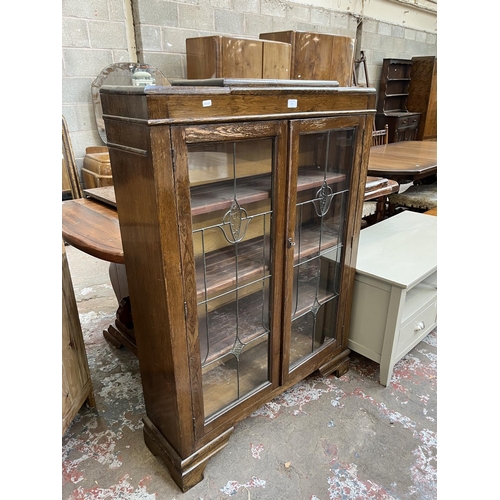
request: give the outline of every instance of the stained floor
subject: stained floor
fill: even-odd
[[[144,443],[141,418],[145,415],[138,360],[128,350],[111,347],[102,336],[102,330],[113,321],[117,303],[108,277],[108,264],[67,245],[66,250],[75,290],[97,406],[93,409],[83,406],[62,439],[62,500],[217,500],[221,499],[268,500],[389,500],[396,499],[429,500],[437,498],[437,328],[396,364],[390,386],[384,387],[378,383],[379,365],[354,353],[348,373],[341,378],[312,375],[273,400],[236,425],[228,445],[208,462],[203,480],[184,494],[175,485],[163,463],[151,454]]]

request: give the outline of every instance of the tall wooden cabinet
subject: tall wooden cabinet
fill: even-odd
[[[235,423],[312,372],[343,374],[348,370],[349,352],[347,345],[356,256],[375,103],[374,89],[318,86],[317,82],[280,82],[224,80],[220,86],[120,87],[103,87],[101,94],[116,196],[145,402],[144,439],[150,450],[164,460],[174,480],[184,492],[201,480],[207,460],[226,445]]]
[[[285,31],[263,33],[259,34],[259,39],[271,40],[290,44],[292,49],[291,58],[291,78],[301,80],[333,80],[338,81],[340,86],[348,86],[352,85],[354,62],[355,38],[339,35],[313,32],[297,31]]]
[[[377,105],[376,125],[377,129],[384,129],[388,124],[389,142],[396,142],[412,140],[417,140],[418,132],[421,116],[419,112],[409,111],[408,101],[410,84],[412,76],[412,61],[405,59],[397,59],[389,58],[383,60],[382,70]]]
[[[412,58],[412,74],[409,87],[408,104],[408,109],[414,112],[421,112],[421,117],[418,133],[418,140],[430,140],[437,139],[437,58],[434,56],[420,56]]]

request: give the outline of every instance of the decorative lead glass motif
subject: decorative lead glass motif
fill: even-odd
[[[331,188],[324,179],[322,186],[317,192],[313,201],[316,213],[319,217],[323,217],[328,213],[331,203],[332,199],[334,195]]]
[[[249,222],[248,214],[246,210],[240,206],[237,200],[233,199],[230,209],[224,214],[222,225],[220,226],[225,238],[231,245],[242,241],[245,237]]]
[[[241,342],[239,338],[237,337],[236,337],[231,353],[239,360],[241,352],[245,346],[245,344]]]
[[[313,313],[314,317],[316,317],[319,310],[321,306],[321,305],[318,301],[318,299],[316,295],[314,303],[311,308],[311,312]]]

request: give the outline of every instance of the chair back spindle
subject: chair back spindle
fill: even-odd
[[[372,146],[378,146],[388,144],[388,125],[386,124],[384,129],[380,130],[374,130],[372,133]]]

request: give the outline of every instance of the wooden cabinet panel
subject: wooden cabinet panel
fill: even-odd
[[[437,58],[433,56],[412,57],[412,75],[409,87],[408,106],[409,111],[414,112],[418,112],[422,114],[421,122],[418,133],[418,140],[437,139]]]
[[[351,349],[380,364],[380,383],[385,386],[389,385],[394,365],[432,330],[437,324],[437,252],[436,248],[437,222],[435,217],[410,211],[406,211],[361,231],[355,281],[351,324],[348,344]]]
[[[411,78],[412,66],[412,61],[405,59],[397,59],[389,58],[383,60],[377,105],[378,113],[383,114],[408,112],[408,95]]]
[[[151,451],[163,459],[176,483],[184,492],[202,479],[207,460],[226,445],[235,423],[312,372],[344,374],[349,364],[347,341],[356,256],[375,103],[374,89],[338,91],[338,87],[292,81],[263,88],[247,81],[228,80],[217,86],[176,85],[160,88],[105,88],[101,90],[127,275],[146,409],[144,439]],[[138,97],[147,115],[130,123],[130,117]]]
[[[414,60],[420,58],[406,59],[394,59],[390,58],[383,60],[381,79],[378,96],[376,125],[378,129],[384,128],[387,123],[389,127],[389,142],[395,142],[413,140],[422,140],[422,129],[425,125],[426,117],[423,113],[424,109],[423,103],[424,99],[415,96],[422,91],[413,91],[413,100],[410,96],[414,77],[419,81],[421,77],[415,77]],[[422,74],[421,64],[419,64],[418,74]]]
[[[355,39],[341,35],[323,34],[312,32],[290,31],[263,33],[259,34],[260,39],[272,40],[290,43],[292,47],[292,57],[291,78],[305,80],[337,80],[340,86],[351,86],[352,80],[354,57]]]
[[[387,123],[389,137],[388,142],[412,141],[417,140],[417,136],[420,122],[420,114],[407,112],[403,112],[399,113],[395,113],[377,114],[376,119],[376,125],[377,129],[383,129]]]
[[[235,37],[218,36],[186,38],[187,75],[189,79],[228,78],[249,78],[290,79],[291,46],[285,43]]]
[[[64,434],[85,401],[91,406],[95,406],[92,386],[83,337],[70,273],[64,244],[62,244],[62,433]]]

